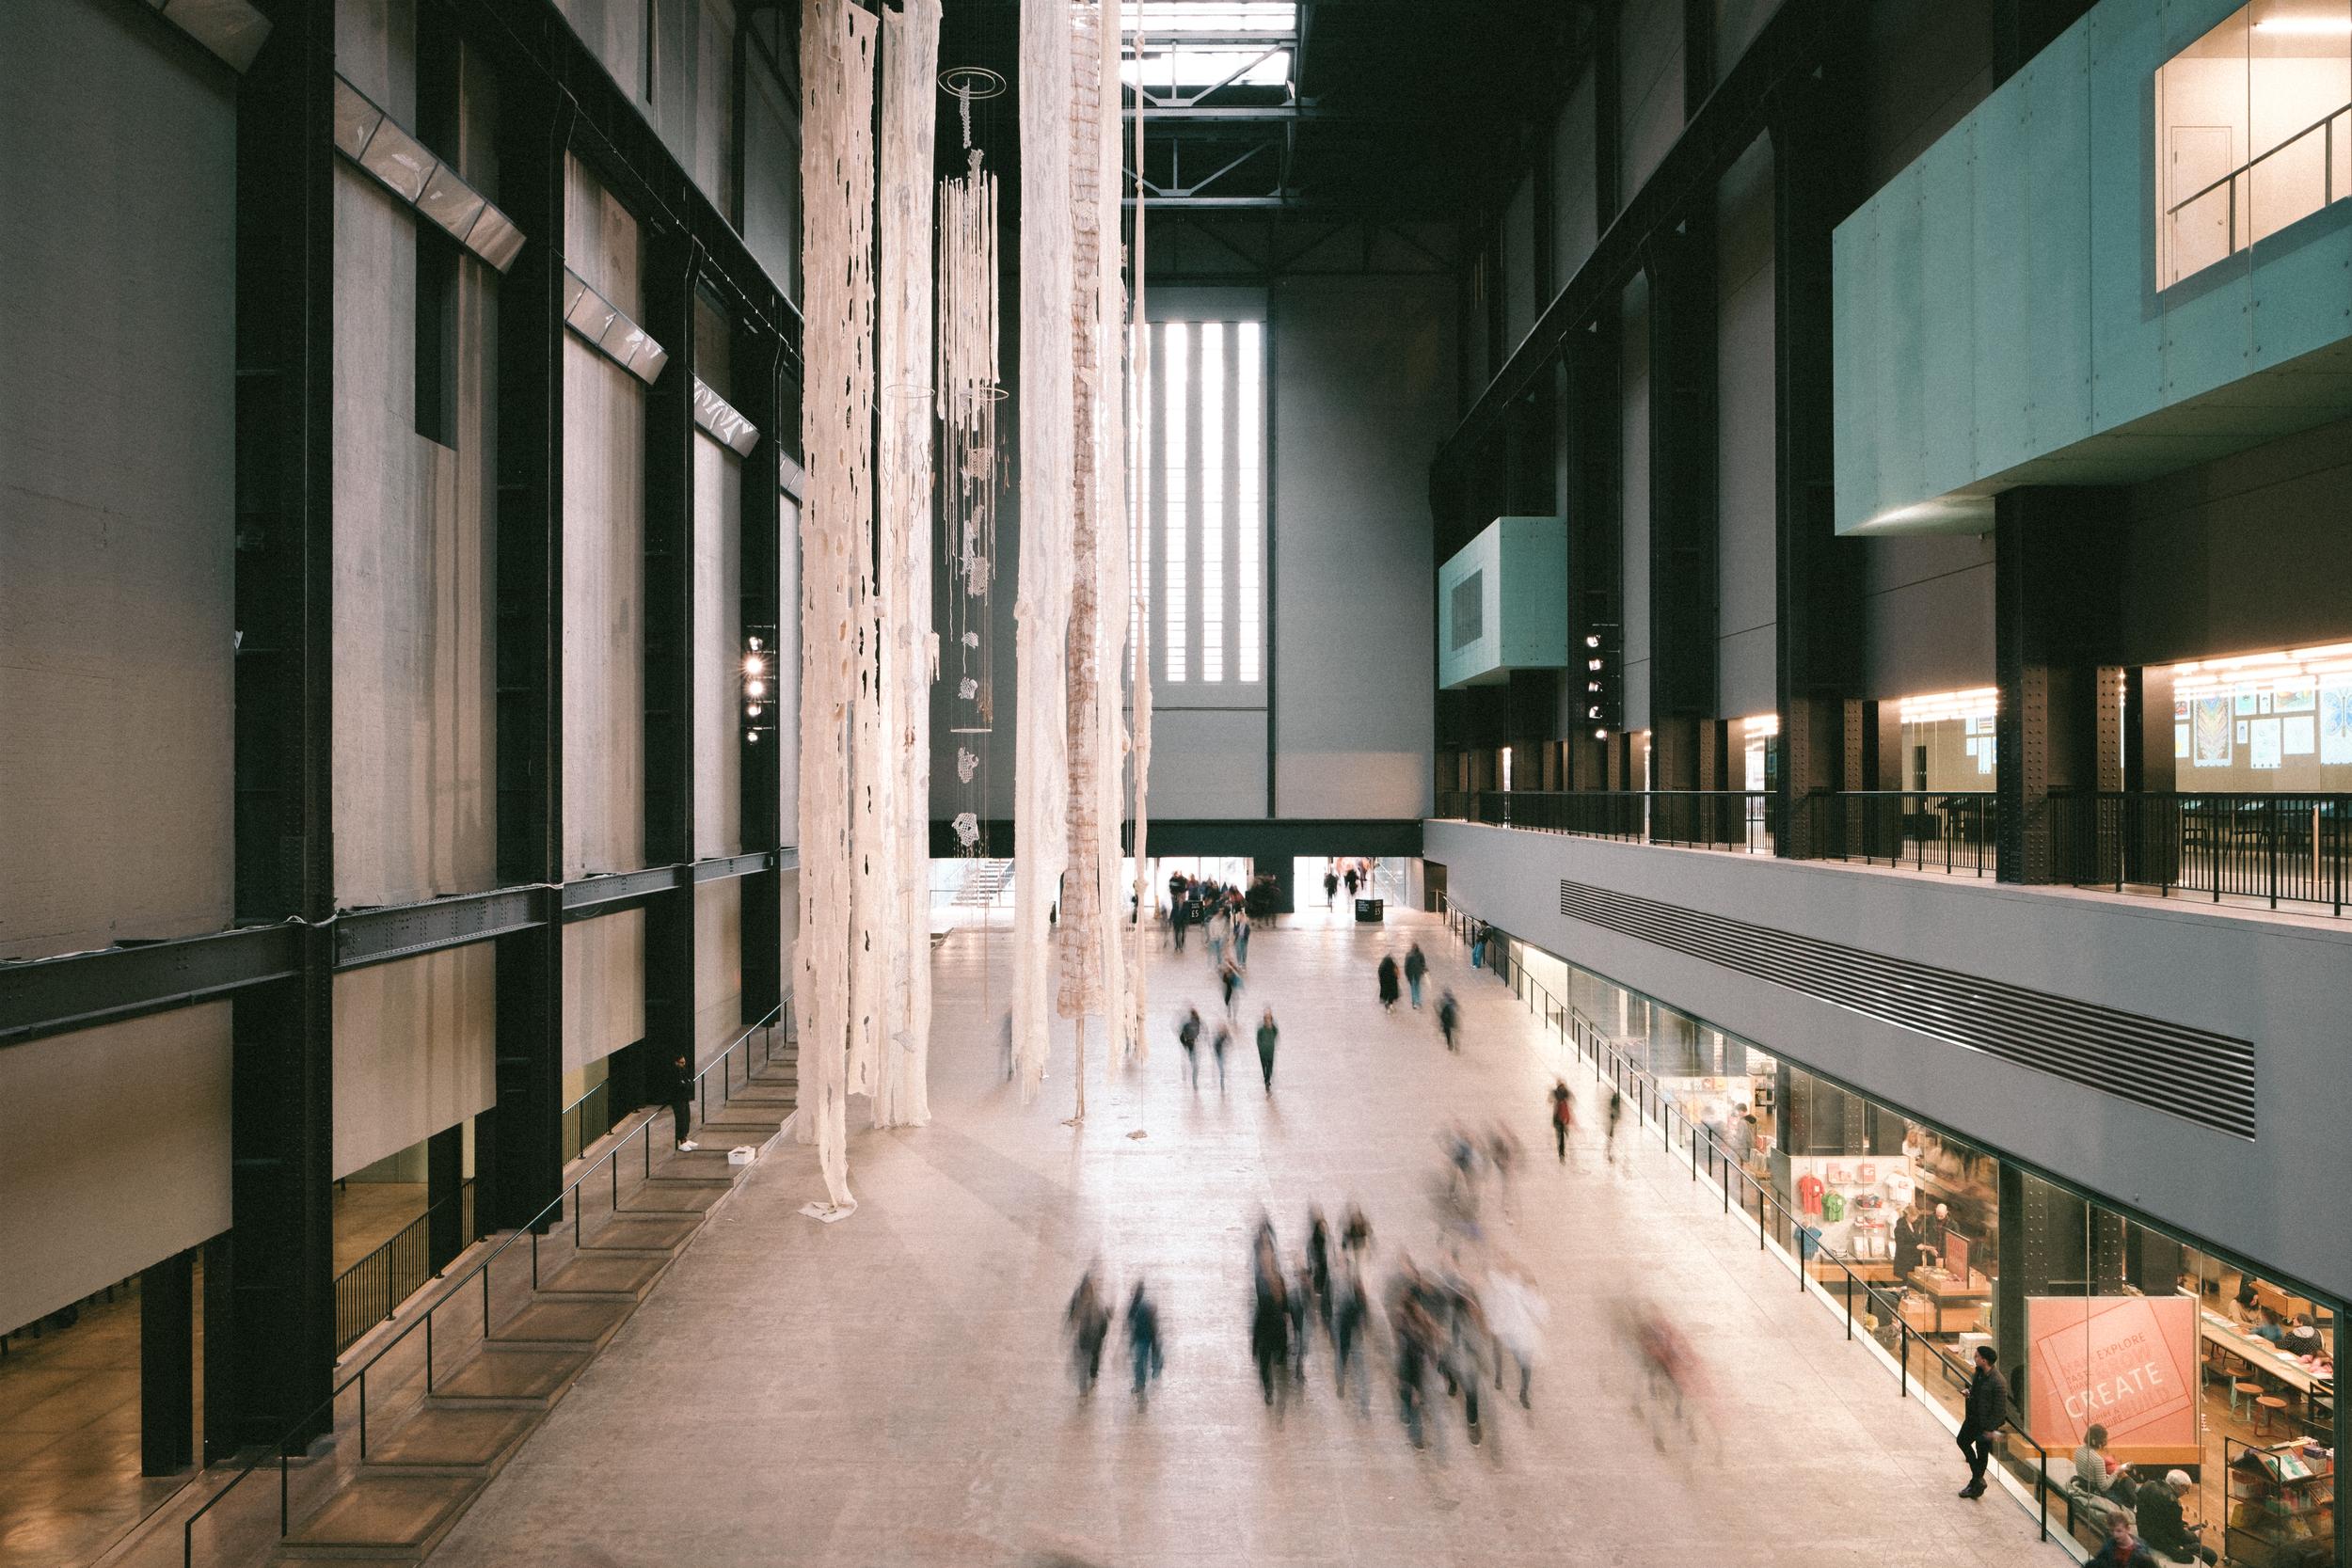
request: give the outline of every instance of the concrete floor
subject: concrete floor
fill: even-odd
[[[1270,1004],[1287,1023],[1272,1097],[1260,1090],[1253,1053],[1233,1054],[1227,1091],[1183,1085],[1171,1022],[1183,1002],[1212,997],[1200,951],[1154,963],[1152,1059],[1135,1074],[1103,1075],[1097,1037],[1087,1122],[1067,1129],[1073,1080],[1066,1040],[1038,1102],[1025,1107],[1000,1078],[993,1020],[980,1015],[979,933],[960,932],[939,949],[931,1126],[853,1137],[854,1217],[824,1227],[795,1212],[821,1191],[810,1149],[787,1147],[756,1171],[437,1554],[452,1565],[1022,1563],[1054,1550],[1119,1564],[1556,1562],[2010,1565],[2071,1560],[2000,1494],[1975,1505],[1952,1497],[1963,1473],[1948,1435],[1659,1151],[1637,1147],[1608,1166],[1588,1134],[1562,1169],[1549,1155],[1536,1025],[1508,993],[1468,970],[1428,917],[1404,917],[1384,932],[1318,921],[1257,934],[1243,1012]],[[1331,1393],[1327,1341],[1314,1345],[1305,1392],[1280,1418],[1263,1405],[1246,1349],[1247,1243],[1263,1205],[1295,1249],[1307,1202],[1361,1201],[1375,1225],[1375,1288],[1402,1248],[1429,1257],[1436,1129],[1455,1116],[1515,1117],[1534,1159],[1498,1237],[1539,1278],[1553,1306],[1550,1354],[1536,1373],[1534,1411],[1493,1408],[1483,1447],[1466,1445],[1457,1405],[1426,1452],[1407,1446],[1382,1377],[1367,1412]],[[1169,1338],[1167,1376],[1145,1411],[1113,1380],[1081,1402],[1065,1373],[1060,1312],[1077,1274],[1099,1255],[1120,1291],[1140,1270],[1155,1286]],[[1721,1443],[1655,1445],[1609,1323],[1629,1291],[1661,1302],[1692,1335],[1711,1381]],[[1424,1016],[1378,1010],[1370,970],[1383,941],[1401,948],[1407,919],[1467,1008],[1467,1053],[1447,1056]],[[1002,940],[990,992],[1006,995]]]

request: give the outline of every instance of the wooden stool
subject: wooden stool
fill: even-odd
[[[2238,1415],[2241,1396],[2249,1403],[2265,1393],[2265,1386],[2260,1383],[2249,1381],[2235,1381],[2231,1386],[2231,1411],[2233,1416]]]
[[[2257,1397],[2253,1402],[2257,1409],[2257,1431],[2266,1434],[2270,1430],[2274,1417],[2282,1418],[2287,1407],[2287,1401],[2276,1395],[2264,1394]]]

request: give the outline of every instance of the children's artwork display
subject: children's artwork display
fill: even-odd
[[[2226,694],[2198,698],[2194,706],[2194,745],[2192,764],[2198,767],[2227,767],[2233,760],[2231,700]]]
[[[2185,722],[2178,722],[2173,726],[2174,747],[2173,754],[2176,759],[2187,759],[2191,754],[2190,724]]]
[[[2320,761],[2323,766],[2352,765],[2352,682],[2323,687],[2319,695],[2319,738]]]
[[[2316,723],[2314,716],[2308,714],[2290,715],[2282,721],[2282,748],[2285,755],[2311,755],[2316,749]]]
[[[2250,767],[2256,769],[2276,769],[2280,767],[2281,752],[2280,720],[2274,716],[2250,720]]]

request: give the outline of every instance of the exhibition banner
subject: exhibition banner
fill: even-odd
[[[2112,1447],[2192,1447],[2198,1442],[2196,1404],[2199,1328],[2196,1301],[2185,1295],[2155,1297],[2027,1297],[2029,1428],[2036,1442],[2055,1451],[2072,1450],[2093,1422],[2106,1426]]]

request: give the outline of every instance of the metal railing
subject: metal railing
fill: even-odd
[[[1772,854],[1778,810],[1770,792],[1740,790],[1694,791],[1440,791],[1437,796],[1434,816],[1483,824],[1642,843]]]
[[[335,1408],[345,1393],[357,1390],[359,1457],[364,1463],[368,1448],[368,1377],[371,1370],[420,1328],[423,1330],[424,1392],[430,1398],[436,1384],[436,1323],[437,1314],[478,1278],[480,1285],[481,1338],[486,1345],[492,1327],[492,1269],[510,1248],[528,1236],[532,1291],[540,1286],[539,1241],[546,1229],[564,1221],[568,1201],[575,1253],[592,1250],[584,1242],[585,1184],[600,1168],[611,1171],[610,1214],[619,1211],[619,1156],[633,1142],[643,1150],[643,1180],[651,1180],[651,1134],[659,1112],[647,1116],[583,1168],[552,1199],[508,1234],[453,1281],[423,1311],[387,1338],[361,1364],[333,1385],[329,1394],[287,1427],[274,1445],[279,1470],[278,1536],[282,1540],[291,1529],[291,1461],[307,1449],[313,1435],[333,1431]],[[705,1097],[707,1078],[714,1069],[723,1070],[723,1104],[732,1069],[725,1068],[739,1047],[745,1051],[745,1081],[751,1077],[750,1041],[789,1014],[787,1001],[745,1028],[719,1055],[696,1072],[692,1081],[698,1097]],[[195,1526],[271,1458],[270,1449],[262,1449],[211,1495],[183,1524],[183,1568],[195,1568]]]
[[[2185,212],[2226,189],[2228,250],[2207,266],[2249,246],[2256,236],[2247,231],[2254,229],[2252,173],[2259,166],[2283,153],[2314,134],[2320,137],[2319,201],[2287,217],[2281,216],[2270,226],[2274,230],[2328,206],[2340,198],[2339,186],[2344,181],[2337,166],[2333,123],[2342,119],[2352,124],[2352,103],[2336,108],[2168,208],[2165,216],[2177,222]],[[2249,181],[2245,203],[2248,217],[2241,230],[2238,182]],[[2190,274],[2176,265],[2171,268],[2168,285]]]
[[[2265,900],[2274,910],[2283,901],[2327,907],[2341,916],[2352,876],[2352,794],[2079,792],[2054,796],[2050,800],[2053,872],[2057,879],[2088,886],[2141,887],[2205,894],[2216,903],[2225,896]]]
[[[1995,873],[1997,805],[1994,791],[1944,791],[1811,793],[1801,803],[1807,830],[1804,844],[1809,858],[1880,863],[1915,870],[1988,876]]]
[[[581,1098],[564,1108],[562,1114],[562,1162],[566,1164],[579,1158],[584,1149],[610,1132],[613,1123],[611,1109],[611,1082],[608,1078],[588,1090]]]
[[[474,1180],[467,1177],[457,1193],[445,1195],[390,1238],[339,1275],[334,1282],[336,1337],[333,1353],[339,1356],[377,1323],[392,1319],[399,1305],[438,1275],[431,1259],[431,1226],[436,1212],[453,1203],[458,1204],[461,1247],[471,1241],[474,1211]]]
[[[1710,1130],[1690,1121],[1647,1069],[1637,1063],[1590,1018],[1552,995],[1519,966],[1511,978],[1515,990],[1549,1027],[1558,1045],[1555,1068],[1562,1077],[1579,1064],[1589,1064],[1596,1083],[1607,1084],[1635,1109],[1637,1136],[1654,1131],[1666,1153],[1687,1165],[1693,1182],[1705,1180],[1718,1186],[1724,1214],[1738,1202],[1742,1218],[1756,1228],[1759,1251],[1774,1252],[1792,1268],[1797,1288],[1842,1315],[1847,1340],[1855,1338],[1857,1291],[1863,1303],[1863,1331],[1896,1362],[1899,1398],[1911,1397],[1915,1352],[1956,1387],[1966,1388],[1971,1370],[1901,1318],[1897,1295],[1858,1275],[1851,1260],[1821,1243],[1819,1231],[1738,1161]],[[2011,1415],[2004,1419],[1994,1455],[2031,1494],[2039,1513],[2040,1539],[2049,1539],[2049,1454]],[[1450,932],[1458,940],[1501,933],[1447,900],[1443,907]],[[2031,1450],[2030,1465],[2015,1448]]]

